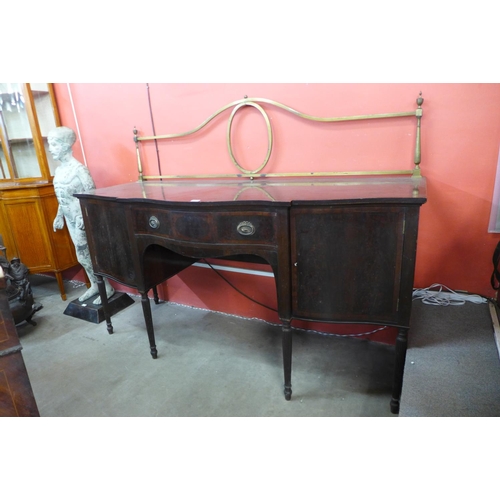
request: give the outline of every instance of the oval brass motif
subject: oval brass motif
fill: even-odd
[[[254,225],[251,222],[247,221],[243,221],[238,224],[237,229],[238,233],[244,236],[254,235],[256,229]]]
[[[154,229],[155,229],[159,228],[160,224],[160,222],[157,217],[153,216],[152,215],[149,219],[149,226]]]
[[[227,134],[227,145],[230,156],[235,166],[242,172],[246,174],[254,174],[260,172],[267,164],[271,155],[273,138],[271,126],[269,118],[264,109],[259,105],[254,102],[248,101],[250,102],[244,102],[235,107],[232,112],[228,123]],[[256,169],[252,170],[245,169],[239,164],[234,155],[231,143],[231,129],[234,116],[239,109],[245,106],[251,106],[260,111],[266,123],[268,136],[268,147],[266,156],[263,163]]]

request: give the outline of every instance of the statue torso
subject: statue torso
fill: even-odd
[[[57,199],[65,217],[72,219],[81,211],[80,207],[79,200],[73,196],[76,193],[81,193],[95,188],[95,185],[88,169],[88,168],[73,158],[66,163],[60,165],[55,172],[53,183]]]

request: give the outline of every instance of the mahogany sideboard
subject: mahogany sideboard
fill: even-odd
[[[291,399],[292,319],[332,323],[349,323],[393,326],[399,328],[395,348],[394,388],[390,405],[392,413],[398,413],[410,321],[420,205],[426,202],[426,181],[423,177],[385,176],[360,176],[335,179],[330,177],[265,179],[192,179],[168,181],[142,181],[99,189],[76,195],[80,200],[93,264],[101,294],[108,332],[113,333],[102,277],[107,277],[139,290],[152,357],[158,357],[148,292],[200,259],[250,255],[265,259],[275,274],[279,317],[282,323],[284,378],[284,393],[287,400]]]
[[[22,348],[17,333],[5,290],[5,278],[0,267],[0,417],[21,417],[40,416],[21,352]]]

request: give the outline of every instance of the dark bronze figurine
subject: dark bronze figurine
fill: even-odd
[[[42,308],[42,304],[35,304],[30,283],[28,279],[29,269],[16,257],[9,262],[6,257],[0,254],[0,264],[3,270],[6,280],[6,291],[10,307],[15,324],[17,325],[25,321],[32,325],[36,325],[32,318],[35,313]]]

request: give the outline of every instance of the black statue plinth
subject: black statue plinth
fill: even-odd
[[[104,315],[102,305],[96,305],[92,303],[98,295],[95,295],[86,301],[82,302],[76,299],[69,303],[64,312],[64,314],[70,316],[90,322],[98,324],[104,321]],[[127,293],[117,292],[108,300],[109,310],[111,316],[119,312],[135,302]]]

